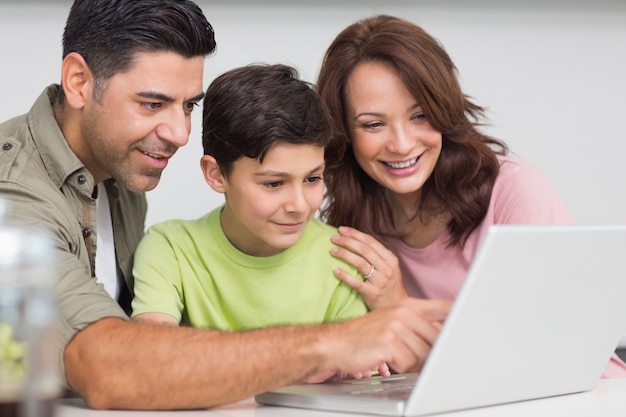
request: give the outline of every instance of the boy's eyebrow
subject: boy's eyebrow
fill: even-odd
[[[270,170],[266,170],[266,171],[257,172],[253,175],[258,176],[270,176],[283,177],[287,177],[291,176],[289,173],[277,171]],[[310,175],[314,173],[319,171],[323,171],[325,167],[325,163],[323,163],[318,166],[312,169],[307,175]]]
[[[175,101],[174,98],[162,93],[150,91],[146,91],[142,92],[138,92],[137,95],[144,98],[167,102],[171,102]],[[203,91],[185,102],[194,102],[202,100],[205,94]]]

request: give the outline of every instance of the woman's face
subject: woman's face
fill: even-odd
[[[355,67],[348,79],[346,87],[347,123],[356,160],[365,172],[377,182],[387,188],[398,197],[419,196],[420,190],[433,171],[441,152],[442,142],[442,134],[434,129],[430,124],[420,105],[408,90],[393,68],[386,64],[378,62],[364,62]]]

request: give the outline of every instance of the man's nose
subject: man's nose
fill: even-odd
[[[172,109],[172,111],[165,115],[157,129],[157,136],[161,139],[166,141],[177,147],[181,147],[187,144],[191,128],[191,124],[190,115],[184,112],[182,109],[178,110]]]

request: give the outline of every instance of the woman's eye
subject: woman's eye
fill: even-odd
[[[324,179],[320,176],[311,176],[313,177],[308,177],[306,180],[307,183],[315,183],[323,180]]]
[[[381,122],[372,122],[368,123],[364,123],[363,126],[364,128],[369,129],[374,129],[378,128],[383,125],[382,124]]]

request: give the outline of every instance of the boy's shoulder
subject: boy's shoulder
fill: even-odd
[[[297,245],[303,245],[312,248],[323,250],[329,249],[333,244],[331,240],[331,236],[338,234],[338,230],[334,227],[314,217],[307,225]]]
[[[209,227],[209,219],[211,215],[211,211],[201,217],[194,219],[183,219],[177,218],[161,221],[152,225],[148,228],[148,232],[157,232],[167,234],[172,234],[189,231],[197,231],[206,227]]]
[[[337,228],[326,223],[317,218],[312,218],[307,227],[307,228],[321,235],[331,236],[338,233]]]

